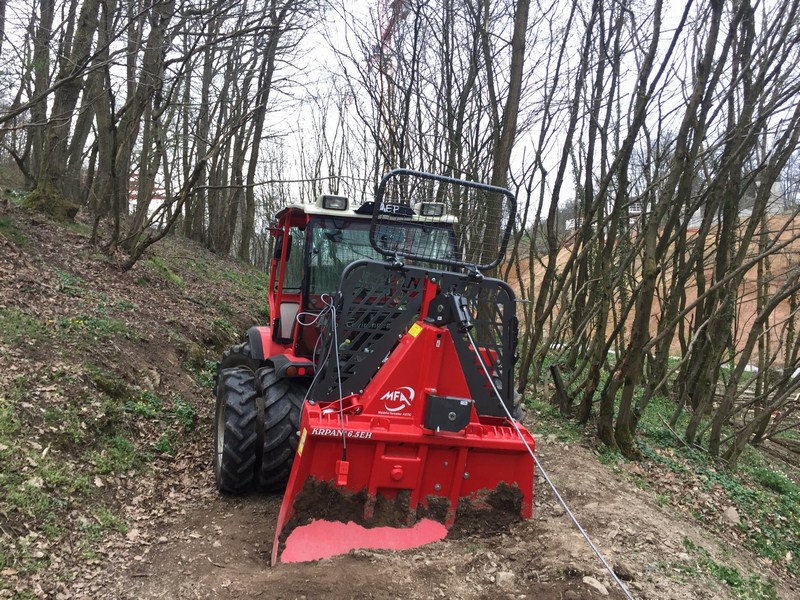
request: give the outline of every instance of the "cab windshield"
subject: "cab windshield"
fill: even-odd
[[[306,258],[308,267],[309,295],[316,296],[335,291],[338,287],[342,272],[348,264],[361,259],[386,260],[371,246],[369,238],[370,222],[365,220],[347,220],[326,217],[310,222]],[[425,255],[454,261],[456,254],[454,233],[450,224],[434,225],[428,223],[414,224],[405,222],[400,226],[395,227],[381,225],[377,232],[383,248],[417,248],[424,245],[432,253]],[[430,264],[416,262],[416,266],[430,266],[440,268]]]

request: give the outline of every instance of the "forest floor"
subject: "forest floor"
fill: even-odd
[[[539,473],[536,477],[534,518],[500,531],[484,531],[402,552],[360,550],[315,562],[268,566],[279,501],[278,496],[224,497],[214,491],[211,461],[214,359],[253,322],[265,322],[266,278],[248,267],[215,256],[190,243],[169,238],[129,272],[120,272],[114,259],[89,246],[86,225],[61,226],[0,203],[0,598],[488,598],[579,599],[625,597],[577,531]],[[753,449],[743,474],[731,474],[671,446],[670,435],[645,419],[645,460],[636,464],[599,450],[591,436],[556,419],[545,403],[531,398],[525,422],[537,439],[537,455],[576,516],[636,599],[800,598],[800,524],[797,474],[779,464],[789,478]]]

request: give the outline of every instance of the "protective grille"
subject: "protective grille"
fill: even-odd
[[[432,271],[428,269],[408,267],[399,268],[373,261],[360,261],[348,266],[342,277],[337,312],[337,337],[339,345],[339,365],[343,397],[363,390],[398,343],[400,336],[419,318],[425,277],[436,276],[439,282],[440,295],[454,294],[466,297],[474,325],[471,334],[507,407],[514,410],[513,369],[517,332],[513,291],[504,282],[489,278],[476,279],[463,274]],[[465,377],[479,415],[505,416],[465,334],[459,333],[456,324],[449,324],[450,330]],[[333,401],[339,398],[335,353],[328,350],[334,336],[327,322],[321,330],[324,365],[322,375],[309,396],[314,400]]]
[[[378,252],[385,256],[451,267],[462,267],[488,270],[497,266],[503,258],[513,224],[516,207],[514,195],[508,190],[499,187],[404,169],[397,169],[386,174],[380,184],[374,205],[370,241]],[[442,232],[448,230],[449,240]]]
[[[360,261],[350,264],[342,275],[338,294],[337,319],[337,332],[339,367],[343,397],[362,391],[399,340],[400,335],[419,317],[424,283],[424,270],[412,274],[409,269],[393,269],[384,263],[368,261]],[[335,353],[330,350],[334,339],[328,321],[321,328],[324,368],[323,374],[310,396],[314,400],[330,401],[339,399]]]

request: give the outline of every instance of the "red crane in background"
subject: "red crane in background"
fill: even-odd
[[[411,11],[410,0],[383,0],[379,11],[380,25],[381,29],[380,38],[373,50],[373,55],[370,60],[377,60],[379,66],[380,80],[379,113],[381,132],[383,145],[386,150],[384,154],[386,162],[384,171],[397,167],[396,150],[394,139],[395,124],[391,108],[391,100],[393,96],[393,76],[392,53],[389,47],[393,37],[398,27],[407,17]]]
[[[410,11],[410,2],[407,0],[384,0],[382,14],[381,13],[382,21],[381,23],[382,27],[379,50],[380,54],[390,42],[396,26],[406,18]]]

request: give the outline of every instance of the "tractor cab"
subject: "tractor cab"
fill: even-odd
[[[375,208],[371,201],[353,209],[347,196],[322,195],[314,205],[294,204],[280,210],[270,230],[275,240],[269,286],[270,326],[252,328],[249,334],[252,346],[260,350],[259,357],[279,363],[282,377],[309,377],[314,375],[313,357],[319,336],[316,317],[329,303],[338,286],[345,267],[359,259],[386,260],[370,243],[370,229]],[[458,220],[453,216],[444,214],[444,204],[434,202],[421,202],[416,205],[385,203],[378,210],[387,219],[378,232],[383,246],[400,251],[424,246],[432,258],[455,261],[458,255],[454,225]]]

